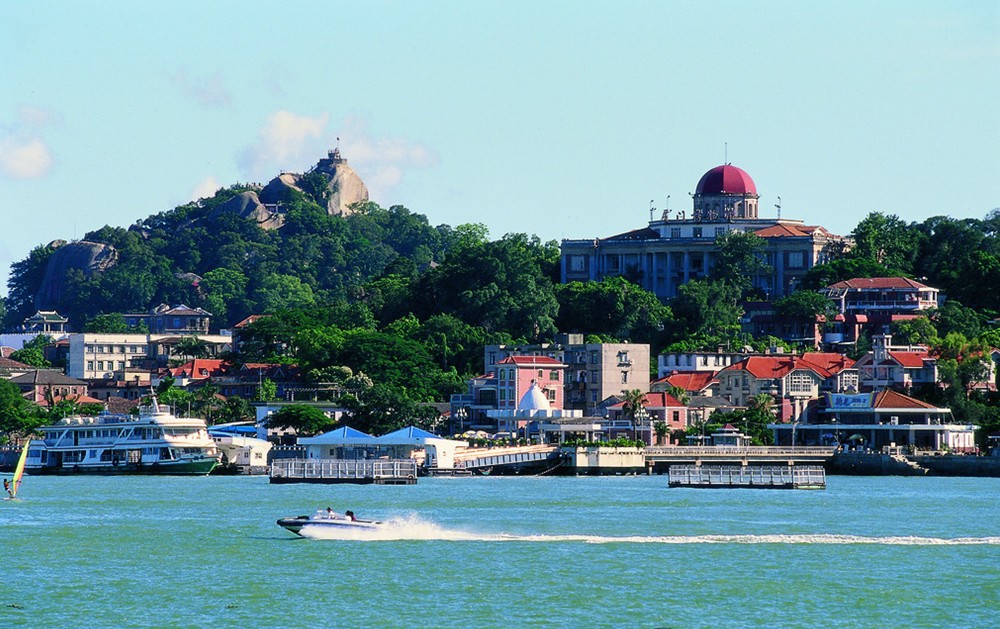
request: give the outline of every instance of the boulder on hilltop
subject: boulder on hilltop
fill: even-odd
[[[99,272],[106,271],[118,262],[118,253],[114,247],[106,244],[86,241],[78,241],[58,246],[47,262],[43,281],[35,297],[35,307],[39,310],[55,310],[61,304],[67,273],[71,270],[79,270],[88,278]]]

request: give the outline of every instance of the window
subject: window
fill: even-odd
[[[579,255],[574,255],[570,256],[569,255],[570,269],[573,272],[582,272],[586,270],[586,260],[585,256]]]
[[[93,370],[94,368],[94,362],[93,360],[89,360],[88,362],[87,360],[87,365],[86,369],[89,370]]]
[[[542,380],[544,371],[540,369],[537,372],[537,378]]]
[[[672,414],[672,420],[675,424],[680,422],[680,411],[673,411]]]
[[[95,353],[95,346],[91,345],[86,345],[85,348],[86,353]]]
[[[805,372],[793,372],[791,376],[790,391],[800,393],[808,393],[812,391],[813,385],[813,379]]]
[[[97,370],[99,371],[103,371],[104,369],[104,362],[102,359],[101,361],[97,361]]]
[[[551,402],[555,401],[556,397],[556,394],[555,390],[551,389],[545,389],[545,394],[547,399]]]
[[[598,375],[598,371],[593,369],[590,373],[591,382],[594,383],[599,383],[600,381]]]
[[[788,252],[788,268],[804,268],[805,264],[805,256],[804,252],[798,251],[794,252]]]
[[[696,238],[701,238],[702,236],[702,228],[700,227],[697,227],[693,228],[693,237]]]
[[[124,370],[125,368],[125,362],[123,361],[118,361],[117,365],[119,370]]]
[[[677,239],[681,238],[681,229],[677,227],[674,227],[670,229],[670,238],[673,239]]]
[[[550,380],[556,382],[558,382],[560,379],[559,375],[559,371],[555,370],[554,370],[550,372]]]
[[[628,371],[622,371],[621,374],[621,381],[623,384],[627,384],[628,380]]]

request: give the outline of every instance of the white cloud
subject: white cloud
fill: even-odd
[[[214,176],[208,176],[195,186],[191,193],[190,200],[195,201],[204,198],[210,198],[222,187],[215,178]]]
[[[350,118],[345,121],[340,144],[341,153],[362,178],[369,190],[371,198],[377,202],[388,197],[403,181],[407,172],[411,170],[436,166],[438,162],[436,155],[424,145],[398,137],[374,138],[369,132],[365,121],[355,118]]]
[[[41,107],[22,105],[19,109],[17,122],[9,127],[0,126],[0,175],[12,179],[35,179],[47,176],[51,170],[54,162],[52,152],[47,142],[40,133],[42,127],[61,124],[61,117],[56,113]]]
[[[253,178],[270,177],[283,170],[291,170],[317,161],[326,147],[322,137],[330,115],[324,113],[316,117],[300,116],[288,111],[283,110],[273,113],[258,134],[259,138],[257,142],[245,150],[240,157],[239,162],[246,175]]]
[[[14,135],[0,136],[0,173],[11,179],[35,179],[45,177],[50,171],[54,160],[46,142],[41,137],[19,137]]]
[[[206,107],[225,107],[230,105],[232,101],[232,94],[222,76],[217,73],[205,78],[189,77],[184,70],[178,70],[173,77],[174,82],[179,88],[182,94],[191,97],[197,102]]]

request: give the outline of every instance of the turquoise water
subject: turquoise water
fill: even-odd
[[[417,485],[400,487],[269,485],[265,477],[27,477],[19,501],[0,502],[0,627],[384,627],[527,627],[996,627],[1000,621],[1000,479],[830,477],[827,491],[708,490],[666,489],[666,476],[597,478],[499,478],[421,479]],[[301,539],[276,526],[277,517],[310,513],[327,506],[390,521],[388,530],[365,539]]]

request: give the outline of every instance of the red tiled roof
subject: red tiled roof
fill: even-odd
[[[875,278],[855,278],[835,283],[826,288],[847,288],[863,290],[864,289],[873,289],[932,288],[914,280],[902,277],[877,277]]]
[[[225,361],[218,359],[195,359],[175,368],[168,370],[171,376],[178,377],[186,377],[196,379],[207,378],[222,373],[224,370]]]
[[[702,391],[709,386],[712,382],[716,380],[716,371],[686,371],[684,372],[674,372],[656,382],[664,382],[670,386],[678,387],[690,392],[698,392]]]
[[[7,370],[21,370],[28,371],[36,369],[36,367],[25,364],[7,357],[0,357],[0,369]]]
[[[810,232],[803,230],[800,226],[783,224],[777,224],[772,226],[756,230],[755,234],[760,237],[765,238],[790,237],[802,237],[809,236]]]
[[[801,361],[814,365],[828,371],[832,374],[836,374],[845,369],[848,369],[854,366],[855,361],[842,354],[817,352],[810,352],[803,354],[800,358]]]
[[[916,399],[890,389],[886,389],[877,393],[873,404],[873,408],[903,408],[926,409],[933,409],[938,408],[933,405]]]
[[[798,356],[750,356],[740,362],[732,365],[722,370],[747,371],[757,379],[768,379],[781,378],[795,370],[806,370],[814,372],[822,378],[829,378],[843,368],[833,371],[820,360],[812,362]]]
[[[925,351],[911,352],[913,351],[891,351],[887,354],[901,365],[905,367],[918,368],[923,368],[925,359],[930,359],[929,353]]]
[[[643,406],[647,408],[664,408],[685,407],[685,405],[670,394],[663,392],[649,392],[644,394],[645,396]],[[622,409],[624,406],[624,402],[619,402],[607,408],[614,409]]]
[[[54,404],[64,400],[71,401],[79,405],[86,404],[97,404],[104,405],[103,401],[86,395],[74,394],[69,394],[65,395],[55,395],[52,397]],[[47,402],[40,402],[40,406],[48,406]]]
[[[535,366],[558,367],[564,367],[564,364],[557,360],[547,356],[527,356],[519,355],[517,356],[510,356],[498,362],[497,364],[514,364],[518,366]]]
[[[260,314],[255,314],[249,316],[237,323],[232,327],[237,328],[242,328],[250,325],[260,319],[272,315]]]

